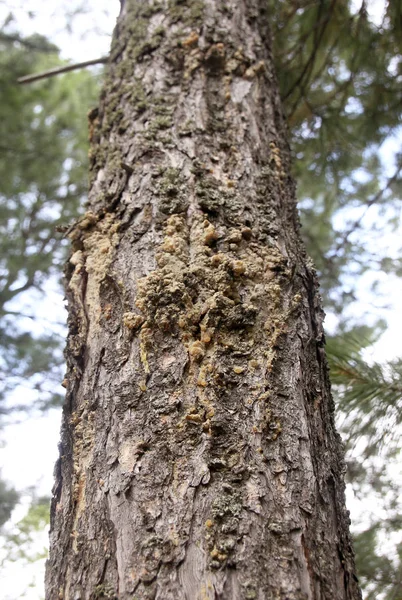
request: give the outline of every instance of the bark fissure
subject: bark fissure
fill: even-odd
[[[314,271],[300,243],[293,182],[289,174],[289,154],[267,34],[268,15],[259,1],[125,1],[116,29],[109,70],[99,109],[90,113],[91,185],[88,211],[71,232],[72,254],[66,271],[69,320],[67,394],[63,420],[61,450],[52,505],[51,552],[47,572],[47,598],[86,599],[104,598],[209,600],[216,599],[359,599],[345,507],[341,446],[334,428],[333,410],[323,349],[322,318]]]

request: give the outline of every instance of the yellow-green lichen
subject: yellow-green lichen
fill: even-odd
[[[185,212],[189,206],[188,193],[186,187],[186,183],[179,169],[175,168],[168,168],[161,174],[156,187],[156,192],[159,198],[158,207],[161,212],[167,214],[171,214]]]
[[[167,13],[174,24],[179,21],[184,25],[193,26],[197,24],[202,24],[204,9],[204,0],[192,0],[190,3],[182,0],[169,0],[168,4]]]
[[[95,587],[91,595],[91,600],[117,600],[117,595],[114,588],[111,584],[103,583],[105,584],[100,584]]]

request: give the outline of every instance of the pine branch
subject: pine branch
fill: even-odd
[[[327,345],[327,354],[331,372],[332,382],[338,385],[346,386],[344,396],[364,405],[365,399],[371,400],[376,397],[376,405],[379,406],[383,403],[398,406],[402,397],[402,382],[400,373],[398,369],[398,361],[392,361],[384,365],[377,362],[369,364],[362,358],[361,351],[367,344],[347,335],[340,339],[329,339]]]
[[[312,52],[297,80],[296,81],[283,97],[283,101],[285,102],[295,89],[299,86],[300,90],[299,95],[290,112],[292,113],[300,98],[303,97],[303,93],[315,63],[318,50],[331,17],[337,0],[332,0],[330,7],[323,21],[321,30],[314,28],[314,40]],[[321,22],[321,17],[323,9],[323,1],[321,0],[319,6],[317,16],[317,23]]]

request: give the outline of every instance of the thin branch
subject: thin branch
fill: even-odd
[[[402,164],[399,164],[393,175],[387,182],[386,186],[379,190],[365,205],[365,209],[363,213],[350,225],[348,229],[344,232],[339,241],[331,253],[327,258],[327,260],[331,260],[335,258],[339,252],[349,240],[350,235],[356,231],[360,225],[361,221],[366,215],[368,210],[375,204],[380,200],[383,195],[392,185],[398,178],[399,174],[402,169]]]
[[[25,284],[24,284],[18,288],[11,290],[9,288],[11,281],[8,281],[7,284],[0,293],[0,299],[1,311],[4,311],[2,307],[16,296],[21,293],[34,286],[35,284],[35,276],[37,272],[36,270],[27,280]]]
[[[335,5],[337,0],[332,0],[330,7],[322,23],[322,28],[319,32],[317,28],[317,23],[321,23],[321,18],[323,7],[323,0],[321,0],[318,8],[317,15],[316,24],[313,29],[314,33],[313,48],[311,53],[303,69],[295,83],[291,87],[284,95],[282,99],[285,101],[299,85],[301,88],[301,92],[292,110],[293,111],[299,100],[303,96],[303,92],[305,87],[304,79],[309,77],[314,65],[319,46],[322,40],[327,26],[330,20]]]
[[[29,75],[22,77],[18,78],[18,83],[22,84],[31,83],[40,80],[55,76],[63,73],[87,67],[92,65],[99,64],[104,64],[108,62],[108,57],[102,57],[100,58],[73,64],[67,65],[60,67],[48,70],[40,73]]]
[[[282,64],[282,66],[286,66],[290,63],[297,57],[299,57],[307,41],[312,34],[319,28],[324,24],[325,26],[328,19],[328,17],[324,14],[321,19],[317,19],[313,27],[312,27],[302,35],[300,36],[292,47],[288,49],[284,48],[282,52],[276,52],[277,57],[287,56],[288,57]],[[282,30],[278,31],[282,34]]]

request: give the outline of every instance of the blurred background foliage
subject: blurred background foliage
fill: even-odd
[[[23,75],[63,65],[58,48],[41,35],[24,36],[18,33],[11,13],[0,28],[0,434],[9,425],[55,406],[60,406],[63,398],[60,383],[64,367],[63,354],[65,326],[57,309],[52,312],[52,297],[57,291],[60,303],[62,269],[68,245],[57,229],[72,222],[79,212],[87,191],[87,111],[96,103],[99,92],[100,76],[85,70],[21,87],[16,80]],[[49,498],[37,498],[33,489],[15,490],[10,483],[0,479],[0,572],[13,560],[22,564],[43,558],[45,552],[36,547],[37,534],[47,526]],[[9,521],[12,511],[20,500],[27,514],[15,521]]]
[[[398,600],[402,598],[402,528],[400,464],[402,407],[402,358],[384,362],[370,360],[370,350],[386,327],[377,309],[387,304],[382,292],[383,279],[402,276],[402,254],[400,245],[402,180],[401,125],[402,46],[402,4],[397,0],[377,4],[377,18],[369,11],[373,2],[346,0],[267,0],[273,23],[274,57],[290,131],[304,240],[319,274],[325,310],[331,319],[327,345],[334,395],[338,405],[339,425],[347,449],[348,481],[356,501],[376,507],[353,524],[359,576],[366,599]],[[63,64],[56,47],[41,35],[22,36],[10,15],[0,28],[0,361],[1,372],[0,415],[4,427],[13,418],[48,409],[61,401],[58,384],[62,380],[64,327],[41,311],[42,301],[60,287],[61,267],[66,255],[66,242],[57,230],[75,219],[85,199],[87,183],[87,110],[95,105],[101,81],[101,70],[82,70],[22,87],[16,84],[17,77]],[[3,527],[3,563],[12,560],[36,560],[30,537],[43,528],[47,513],[47,500],[19,490],[0,480],[0,523]],[[31,498],[25,518],[17,522],[8,519],[21,494]]]
[[[0,183],[0,385],[0,413],[12,409],[31,408],[33,398],[43,407],[60,402],[60,394],[54,395],[55,382],[59,383],[63,333],[49,326],[48,317],[32,308],[47,295],[50,280],[60,280],[66,245],[61,235],[57,235],[57,227],[72,221],[86,192],[87,146],[86,107],[94,103],[98,92],[97,79],[87,71],[74,72],[66,76],[26,86],[18,86],[17,78],[32,71],[39,71],[61,63],[57,48],[40,35],[22,39],[17,34],[0,36]],[[7,399],[15,388],[21,385],[37,391],[36,395],[29,394],[29,404],[23,407],[8,404]]]

